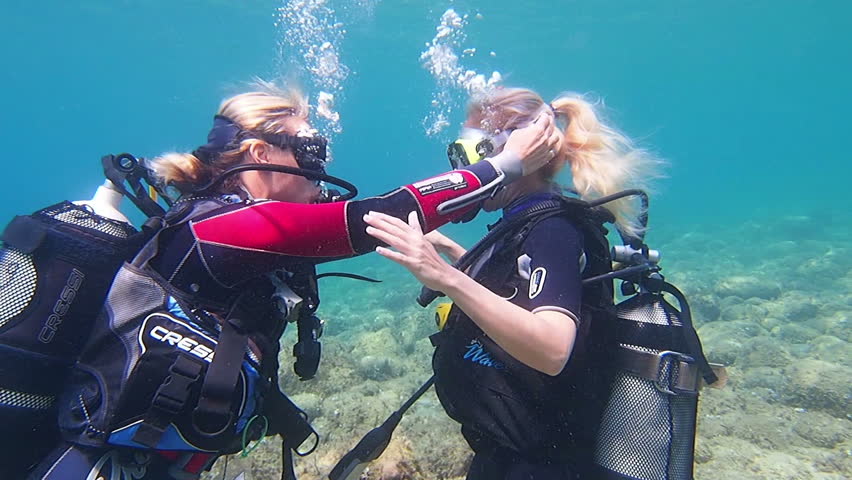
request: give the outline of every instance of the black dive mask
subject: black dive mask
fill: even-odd
[[[325,173],[325,166],[327,162],[327,139],[319,135],[307,136],[302,136],[283,134],[252,134],[252,135],[280,148],[285,149],[290,149],[293,153],[299,168],[318,172]]]
[[[327,175],[324,168],[328,160],[328,142],[325,137],[318,135],[267,134],[243,130],[233,121],[223,115],[215,115],[214,125],[208,136],[208,143],[196,149],[193,154],[204,163],[209,165],[222,153],[237,146],[242,139],[256,138],[283,149],[288,149],[292,151],[298,167],[267,164],[245,164],[231,167],[212,179],[207,184],[192,190],[196,195],[201,194],[221,185],[224,180],[232,175],[245,171],[273,171],[295,175],[299,175],[317,182],[325,182],[345,188],[347,192],[343,194],[336,190],[324,190],[320,203],[350,200],[357,195],[357,188],[349,182]]]
[[[318,135],[310,135],[269,134],[244,130],[229,118],[222,115],[215,115],[213,127],[208,136],[208,143],[196,149],[193,154],[206,164],[210,164],[217,156],[223,152],[236,147],[240,140],[248,138],[257,138],[283,149],[290,149],[293,153],[299,167],[303,169],[321,173],[325,173],[325,166],[327,162],[328,142],[326,138]]]

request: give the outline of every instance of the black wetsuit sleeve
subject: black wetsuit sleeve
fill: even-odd
[[[576,321],[579,317],[582,290],[581,271],[584,261],[582,237],[574,225],[563,217],[552,217],[537,224],[528,235],[522,247],[522,256],[518,259],[521,276],[529,275],[529,281],[525,283],[526,291],[518,291],[517,296],[519,305],[533,312],[550,310],[567,314]]]
[[[320,263],[373,251],[380,242],[367,234],[363,215],[372,209],[405,219],[411,211],[417,212],[424,231],[429,231],[479,208],[479,200],[499,185],[501,174],[488,162],[480,162],[466,169],[452,171],[399,188],[380,196],[355,201],[320,204],[302,204],[273,201],[262,201],[229,205],[192,218],[173,234],[167,250],[155,260],[157,271],[170,282],[192,286],[199,283],[197,279],[207,277],[220,288],[230,288],[248,279],[287,265],[299,263]]]
[[[224,249],[248,251],[315,259],[315,263],[326,260],[366,253],[375,248],[379,243],[367,234],[363,215],[371,210],[380,211],[405,220],[411,211],[417,212],[424,231],[430,231],[461,217],[470,211],[479,208],[479,201],[499,184],[499,172],[487,162],[481,162],[467,169],[452,171],[399,188],[380,196],[355,201],[320,204],[301,204],[271,201],[228,207],[191,222],[192,232],[199,243],[217,246]],[[458,208],[448,209],[446,205],[455,205],[458,200],[463,201]]]

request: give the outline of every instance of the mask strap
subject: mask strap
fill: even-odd
[[[236,123],[226,116],[220,115],[214,115],[214,123],[208,135],[208,142],[194,150],[192,154],[206,165],[210,165],[220,154],[227,150],[234,142],[239,134],[242,130]]]

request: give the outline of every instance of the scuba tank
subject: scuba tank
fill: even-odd
[[[600,297],[592,308],[611,312],[601,318],[602,322],[591,327],[596,331],[598,362],[609,382],[605,408],[601,416],[594,450],[595,478],[606,480],[693,480],[693,474],[698,394],[702,378],[708,384],[714,384],[719,379],[704,355],[700,340],[692,324],[690,308],[684,294],[660,275],[660,253],[644,244],[644,235],[628,236],[619,231],[624,244],[613,247],[605,262],[619,264],[606,273],[582,280],[585,286],[621,279],[621,294],[627,298],[613,306],[612,293],[606,298]],[[594,208],[621,197],[638,195],[643,213],[638,219],[644,230],[648,221],[648,197],[642,190],[628,190],[588,202],[587,207]],[[668,302],[664,294],[676,299],[677,307]]]
[[[649,249],[640,238],[625,239],[625,245],[612,247],[611,259],[625,267],[608,274],[622,280],[621,293],[626,299],[614,306],[614,314],[606,321],[608,366],[612,374],[607,401],[600,423],[595,448],[596,478],[607,480],[693,480],[693,474],[698,394],[702,378],[710,385],[718,380],[704,356],[700,341],[692,325],[690,309],[685,296],[659,273],[659,252]],[[664,292],[675,298],[677,307],[664,298]]]
[[[700,342],[692,325],[689,306],[683,294],[651,268],[648,273],[622,283],[622,293],[631,296],[615,306],[615,316],[608,322],[615,342],[609,349],[614,376],[610,386],[607,403],[601,421],[595,451],[595,463],[600,468],[599,479],[668,480],[692,480],[693,474],[696,419],[699,388],[702,377],[709,384],[718,380],[704,356]],[[656,264],[651,255],[632,253],[635,257],[630,262]],[[613,259],[627,261],[615,246]],[[678,307],[669,302],[662,293],[667,293],[676,299]]]
[[[123,195],[114,185],[111,180],[105,180],[104,184],[98,187],[93,197],[89,200],[71,202],[76,205],[87,206],[98,216],[120,222],[131,224],[130,220],[120,211],[120,207]]]

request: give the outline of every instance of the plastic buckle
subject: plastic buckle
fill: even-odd
[[[187,371],[183,371],[182,367],[177,360],[169,369],[170,374],[159,387],[155,394],[152,404],[156,407],[172,415],[177,415],[183,408],[189,395],[189,391],[192,386],[200,377],[199,372]]]
[[[693,363],[694,359],[687,355],[673,351],[662,351],[658,354],[659,360],[657,378],[654,382],[656,389],[663,393],[671,395],[679,395],[674,386],[676,384],[680,368],[679,366],[680,362],[687,363]]]

